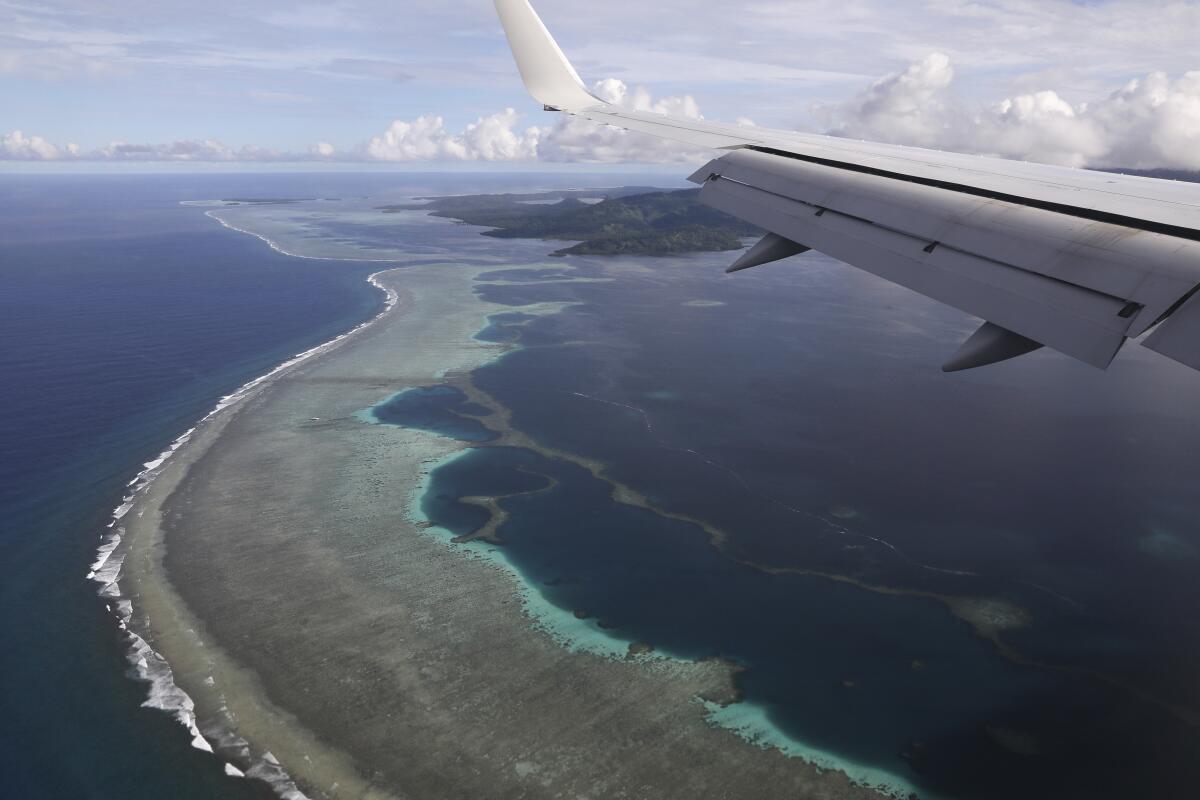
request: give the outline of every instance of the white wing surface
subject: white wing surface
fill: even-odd
[[[704,203],[764,228],[770,234],[730,269],[739,270],[814,249],[984,319],[984,324],[943,367],[949,371],[981,366],[1047,346],[1100,368],[1107,367],[1127,339],[1148,334],[1141,343],[1197,370],[1200,364],[1200,185],[1050,166],[792,132],[740,127],[652,113],[625,111],[590,94],[527,0],[494,0],[527,89],[544,107],[602,123],[726,152],[693,174]]]

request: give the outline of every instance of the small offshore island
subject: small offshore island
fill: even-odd
[[[531,238],[554,241],[576,241],[580,243],[555,251],[552,255],[638,255],[661,256],[687,253],[733,251],[745,246],[744,239],[763,234],[756,226],[699,204],[699,190],[662,191],[640,187],[625,187],[614,190],[592,190],[523,194],[494,194],[428,198],[428,203],[382,206],[383,213],[429,209],[432,215],[490,228],[484,235],[499,238]]]

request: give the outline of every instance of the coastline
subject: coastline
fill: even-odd
[[[849,350],[883,373],[884,383],[915,399],[929,397],[918,368],[939,336],[957,331],[956,323],[920,307],[894,323],[903,333],[876,352],[869,348],[891,324],[870,325],[871,313],[893,298],[877,296],[822,259],[794,285],[765,273],[760,285],[731,284],[727,287],[709,277],[720,273],[716,258],[680,267],[659,281],[658,271],[632,260],[557,262],[562,274],[547,280],[546,262],[523,246],[495,250],[489,259],[470,246],[475,230],[439,230],[442,224],[400,225],[384,234],[359,212],[290,215],[253,208],[226,215],[234,224],[222,228],[254,236],[253,243],[222,232],[211,235],[241,259],[215,258],[199,246],[189,262],[202,284],[214,285],[210,269],[236,281],[244,274],[251,278],[247,300],[265,299],[263,306],[247,302],[249,315],[228,333],[251,332],[221,347],[178,347],[180,358],[159,359],[186,405],[172,408],[159,404],[99,440],[110,443],[88,452],[104,456],[109,478],[100,491],[62,481],[25,482],[25,494],[78,510],[79,520],[55,526],[60,531],[85,532],[82,540],[72,537],[74,549],[44,560],[54,571],[33,569],[34,563],[12,585],[17,617],[27,620],[24,638],[39,642],[39,659],[12,658],[13,706],[40,729],[58,733],[43,745],[32,739],[12,752],[16,780],[41,787],[41,777],[77,786],[123,786],[126,793],[170,794],[173,787],[183,796],[389,797],[423,793],[372,773],[360,749],[330,747],[343,741],[274,681],[285,680],[291,670],[278,640],[265,645],[250,642],[251,632],[232,630],[220,616],[242,613],[232,601],[223,608],[184,600],[187,593],[221,590],[222,564],[198,559],[190,566],[179,545],[187,538],[207,535],[205,520],[193,519],[193,509],[211,504],[221,493],[190,493],[204,469],[192,468],[213,448],[195,446],[215,413],[223,422],[212,430],[213,447],[225,452],[229,437],[242,437],[248,429],[226,433],[235,418],[259,416],[273,387],[275,364],[323,339],[312,352],[331,344],[336,331],[358,328],[380,305],[377,294],[360,283],[370,271],[432,262],[432,255],[456,262],[442,266],[458,270],[464,263],[499,271],[472,279],[477,304],[483,298],[520,302],[551,297],[567,314],[543,320],[530,319],[521,306],[505,307],[494,322],[470,335],[487,346],[495,359],[485,370],[430,373],[422,387],[459,389],[475,407],[447,409],[504,430],[487,444],[528,449],[535,455],[575,463],[612,488],[611,501],[660,513],[672,509],[672,520],[702,526],[710,545],[762,575],[749,581],[748,591],[721,597],[703,590],[697,592],[671,573],[672,563],[660,560],[640,572],[663,582],[639,592],[635,570],[627,592],[623,577],[607,566],[609,557],[640,559],[654,553],[656,540],[613,536],[588,521],[607,518],[608,502],[572,502],[576,481],[565,479],[554,465],[528,459],[528,453],[510,458],[483,448],[450,451],[444,459],[422,465],[422,481],[412,489],[404,521],[461,559],[484,564],[508,579],[508,602],[521,605],[525,626],[574,654],[637,662],[644,673],[653,659],[686,661],[688,654],[741,653],[744,672],[735,685],[745,691],[737,703],[689,698],[712,726],[763,749],[846,774],[857,784],[874,783],[864,772],[876,764],[885,767],[880,783],[890,783],[893,799],[898,795],[896,778],[948,787],[946,793],[957,795],[941,767],[969,761],[947,755],[978,754],[1012,760],[1012,769],[979,772],[999,787],[1049,796],[1085,786],[1095,797],[1137,793],[1136,781],[1167,795],[1189,778],[1188,758],[1175,759],[1160,775],[1150,771],[1173,747],[1187,753],[1190,732],[1177,730],[1178,721],[1195,728],[1194,697],[1189,701],[1186,682],[1172,682],[1173,675],[1128,674],[1114,653],[1090,653],[1090,643],[1120,641],[1129,651],[1170,655],[1173,646],[1155,650],[1157,642],[1125,623],[1141,621],[1132,610],[1120,625],[1087,575],[1059,569],[1040,547],[1076,543],[1088,531],[1064,506],[1045,504],[1025,528],[997,497],[1005,479],[969,485],[995,514],[980,520],[978,537],[960,534],[975,530],[974,509],[951,504],[910,508],[904,498],[923,496],[894,468],[900,486],[869,479],[885,467],[869,458],[877,447],[852,439],[851,421],[820,390],[796,393],[796,429],[776,443],[775,452],[809,453],[813,461],[794,488],[759,469],[759,457],[723,449],[732,441],[705,434],[691,398],[703,398],[705,379],[656,370],[687,362],[689,352],[738,353],[740,344],[719,333],[758,307],[769,289],[795,302],[764,315],[761,328],[744,330],[748,339],[774,342],[773,352],[790,355],[804,378],[821,372],[821,381],[805,380],[821,390],[844,379],[865,409],[874,407],[861,389],[880,380],[848,378],[836,369]],[[1113,597],[1145,597],[1145,611],[1165,608],[1161,605],[1186,575],[1191,551],[1149,548],[1160,540],[1186,543],[1188,504],[1184,495],[1162,492],[1177,505],[1149,508],[1143,518],[1125,502],[1134,495],[1115,490],[1105,507],[1112,519],[1129,522],[1110,544],[1113,551],[1084,559],[1123,591]],[[727,482],[718,469],[772,503],[775,496],[831,529],[845,526],[846,550],[863,553],[863,559],[848,555],[849,569],[827,572],[821,559],[775,559],[772,552],[742,552],[737,548],[757,543],[756,532],[770,529],[755,521],[753,508],[744,516],[726,512],[740,501],[706,503],[709,492],[690,493],[688,481],[694,472],[714,492],[724,491]],[[1109,430],[1126,431],[1179,457],[1145,475],[1169,474],[1169,464],[1190,462],[1157,438],[1163,426],[1136,414],[1180,422],[1157,402],[1119,398],[1096,411]],[[387,419],[372,412],[421,375],[409,372],[399,361],[379,361],[384,368],[371,381],[387,394],[356,410],[359,421],[422,426],[413,414],[430,405],[418,403],[406,419],[398,404]],[[323,296],[301,291],[309,285],[327,285],[353,299],[353,314],[336,314],[315,332],[291,301]],[[146,353],[172,342],[164,336],[188,333],[189,319],[213,319],[203,293],[187,301],[198,313],[174,317],[172,305],[146,334]],[[1049,709],[1116,710],[1137,723],[1118,727],[1119,720],[1052,719],[1036,716],[1041,707],[1020,694],[1025,682],[1051,686],[1040,694]],[[399,691],[386,672],[353,674],[345,683],[317,687],[360,707],[370,705],[356,695]],[[69,398],[67,391],[41,398],[45,413],[30,415],[30,436],[76,422],[76,436],[107,431],[77,411],[54,422],[55,399]],[[755,584],[778,582],[811,588],[816,597],[794,603],[739,603],[738,598],[755,597]],[[281,558],[270,571],[291,573],[269,577],[292,611],[296,594],[306,592],[304,562]],[[872,662],[875,653],[854,662],[838,658],[875,632],[895,632],[896,640],[876,652],[899,654],[893,669]],[[405,578],[389,563],[401,554],[400,542],[385,559],[364,553],[324,549],[339,566],[369,560],[368,580],[387,570],[392,584]],[[788,325],[805,332],[831,329],[869,332],[830,354],[804,344],[814,336],[788,336]],[[681,354],[659,347],[657,317],[683,327],[695,324],[699,335]],[[1036,420],[1075,419],[1070,409],[1097,407],[1088,403],[1087,392],[1065,394],[1040,406]],[[557,509],[517,473],[512,481],[491,476],[520,464],[562,488]],[[370,475],[392,493],[407,491],[409,484],[393,480],[392,461],[375,461],[372,469],[339,476],[340,469],[325,469],[326,480]],[[353,385],[356,376],[330,375],[321,362],[336,362],[342,357],[318,353],[296,369],[325,373],[310,384]],[[845,635],[805,637],[827,619],[822,610],[825,595],[845,601],[827,607],[848,622]],[[79,630],[97,640],[88,655],[105,660],[80,674],[67,649],[79,641]],[[722,632],[723,610],[739,611],[758,633],[757,620],[767,626],[757,638]],[[391,625],[391,616],[404,602],[396,592],[376,593],[381,613],[366,604],[373,625]],[[753,395],[748,405],[762,411],[756,439],[770,442],[777,425],[768,397]],[[477,619],[461,628],[505,617],[512,609],[461,596],[454,603],[474,603]],[[277,435],[290,428],[342,427],[348,433],[347,418],[314,420],[296,413],[290,427],[271,423]],[[1094,738],[1095,754],[1064,753],[1052,746],[1075,732]],[[816,412],[839,434],[832,447],[803,428]],[[340,441],[324,439],[309,450],[327,451],[344,467],[366,450],[340,451]],[[54,605],[69,590],[84,624],[70,627]],[[492,685],[493,672],[506,669],[509,659],[500,651],[476,673],[482,685]],[[734,407],[739,399],[735,388],[754,376],[755,367],[733,370],[741,378],[719,395],[723,406]],[[326,537],[354,531],[358,524],[322,531],[325,518],[312,517],[312,527],[297,534]],[[305,613],[278,617],[298,637],[308,636],[310,619]],[[153,397],[138,382],[122,381],[130,389],[112,408],[138,408],[127,397]],[[637,349],[607,351],[609,331],[627,332]],[[657,598],[670,602],[687,597],[690,614],[656,613]],[[55,764],[66,745],[77,754],[82,770],[57,770]],[[528,759],[509,764],[528,782],[545,768]],[[974,699],[995,691],[1002,714],[973,708]],[[1006,418],[1003,404],[979,400],[978,417]],[[1187,627],[1169,614],[1153,617],[1186,642]],[[667,556],[684,562],[701,544],[671,545]],[[179,385],[191,355],[203,365],[187,372],[206,381],[203,384]],[[440,420],[422,429],[458,437],[462,427]],[[913,418],[923,441],[958,441],[922,427],[920,414]],[[656,471],[680,475],[677,484],[638,465],[662,459],[667,468]],[[412,660],[439,672],[443,664],[418,647]],[[135,538],[124,529],[135,525],[146,537],[137,545],[145,566],[129,554]],[[853,296],[866,310],[842,307],[846,286],[864,289]],[[439,696],[448,716],[464,711],[454,694]],[[163,503],[131,505],[143,489],[157,493]],[[705,314],[706,323],[677,308],[731,307]],[[893,608],[910,608],[903,625],[873,621],[889,619]],[[255,536],[257,518],[241,513],[243,537]],[[755,609],[797,609],[799,613],[773,620]],[[322,604],[338,599],[316,574]],[[334,788],[315,783],[321,774],[345,778]],[[863,621],[855,620],[853,608],[881,606]],[[413,511],[428,509],[428,515],[460,535],[428,523]],[[358,654],[329,647],[328,659],[347,659]],[[137,348],[114,348],[117,367]],[[1030,442],[1030,449],[1054,460],[1055,450]],[[440,573],[465,584],[476,572]],[[39,624],[40,611],[56,613],[56,625]],[[612,285],[573,285],[611,275]],[[76,580],[93,560],[92,580],[81,584]],[[943,720],[962,721],[945,740]],[[242,652],[246,643],[260,649],[258,660]],[[267,593],[240,596],[268,605]],[[338,267],[336,261],[390,262]],[[877,569],[854,569],[855,563],[880,562]],[[389,243],[410,249],[397,260]],[[954,486],[953,469],[936,467]],[[224,715],[235,714],[238,727],[224,725]],[[1035,555],[1009,564],[1004,555]],[[146,573],[144,584],[136,585],[131,573]],[[344,674],[330,669],[326,675],[341,683]],[[394,636],[408,638],[404,626],[394,626]],[[105,534],[98,552],[91,533]],[[42,695],[24,690],[33,685],[45,685]],[[1145,586],[1138,576],[1152,573],[1153,583]],[[828,759],[814,747],[828,742]],[[273,559],[272,547],[263,547],[259,555]],[[528,342],[530,351],[504,345]],[[609,532],[627,530],[623,525],[607,525]],[[795,307],[813,311],[807,316],[793,313]],[[761,652],[753,649],[759,642],[772,643]],[[179,461],[174,481],[166,474]],[[539,794],[533,784],[521,796]],[[114,639],[110,619],[122,632]],[[259,780],[236,780],[248,772]],[[95,603],[98,587],[106,605]],[[1092,419],[1078,430],[1094,430]],[[995,444],[1003,437],[980,436]],[[396,535],[380,526],[378,535]],[[856,764],[848,754],[863,753]]]
[[[216,754],[211,738],[217,740],[219,749],[236,752],[238,757],[225,759],[225,770],[228,775],[256,777],[268,783],[283,800],[303,800],[304,796],[270,753],[253,759],[245,744],[218,730],[201,731],[193,697],[176,682],[171,663],[150,644],[156,640],[146,609],[135,605],[141,591],[171,593],[163,581],[151,586],[155,578],[147,571],[129,569],[131,557],[161,558],[154,551],[163,546],[152,530],[144,543],[139,541],[140,520],[148,512],[157,513],[159,497],[170,493],[187,469],[187,465],[218,436],[227,415],[293,367],[329,352],[386,316],[400,302],[399,294],[378,280],[383,271],[371,274],[366,280],[384,294],[384,306],[376,315],[328,341],[297,354],[219,399],[216,405],[151,461],[126,485],[127,492],[112,513],[86,578],[100,585],[97,592],[114,618],[127,647],[126,657],[134,679],[147,685],[147,697],[142,706],[167,712],[189,732],[193,748]],[[181,630],[194,631],[195,626],[182,603],[169,610]],[[284,252],[269,240],[258,236],[279,252]],[[169,628],[163,627],[155,633],[160,635]]]
[[[353,261],[387,263],[394,263],[397,259],[373,258],[365,258],[349,256],[343,257],[305,255],[287,250],[277,241],[269,237],[251,230],[237,226],[218,215],[215,210],[205,211],[205,216],[216,221],[224,228],[259,239],[266,244],[275,252],[291,257],[312,260],[341,261]]]
[[[505,734],[517,746],[524,742],[522,754],[511,754],[502,773],[509,779],[498,791],[495,774],[478,787],[504,795],[526,794],[546,767],[526,758],[555,752],[555,742],[542,742],[530,752],[545,722],[538,714],[549,710],[559,729],[593,710],[558,716],[561,704],[582,700],[579,682],[591,702],[616,706],[604,715],[610,737],[619,731],[656,731],[648,740],[677,751],[671,760],[709,765],[697,779],[720,785],[739,775],[738,784],[762,789],[806,788],[832,797],[878,797],[845,776],[739,739],[733,732],[715,727],[700,697],[730,698],[732,672],[729,664],[670,661],[659,656],[629,661],[566,649],[530,624],[525,610],[510,602],[520,589],[495,565],[464,557],[436,540],[411,514],[413,492],[419,490],[434,465],[463,451],[465,445],[425,433],[348,419],[355,413],[408,386],[465,372],[508,348],[472,338],[487,322],[487,316],[510,307],[488,306],[469,292],[474,273],[492,269],[447,266],[400,270],[377,276],[398,295],[409,277],[417,295],[337,350],[338,358],[311,358],[258,383],[185,439],[186,455],[159,464],[160,473],[135,501],[124,574],[133,590],[131,626],[147,625],[148,640],[164,654],[178,684],[196,704],[191,717],[222,757],[246,765],[247,756],[257,757],[248,769],[234,768],[260,778],[283,774],[290,783],[276,785],[286,797],[436,795],[449,787],[430,782],[430,772],[447,755],[462,757],[455,747],[434,747],[440,735],[454,739],[486,737],[499,760],[510,748],[498,746],[499,709],[482,707],[490,723],[466,727],[434,703],[401,728],[429,730],[430,714],[441,729],[406,750],[428,745],[433,762],[409,770],[380,769],[381,755],[371,742],[398,742],[409,737],[397,737],[391,720],[374,718],[371,737],[332,735],[308,700],[279,685],[262,666],[266,651],[278,657],[282,636],[277,627],[255,623],[256,640],[247,649],[230,629],[246,622],[230,618],[230,606],[214,613],[216,597],[246,607],[238,592],[259,591],[262,583],[280,579],[279,562],[313,586],[335,585],[328,595],[341,597],[362,575],[349,575],[361,560],[405,574],[404,584],[425,580],[420,592],[408,592],[403,601],[435,604],[443,614],[453,615],[455,632],[449,635],[444,623],[430,628],[430,618],[389,619],[386,640],[401,626],[408,644],[386,662],[368,665],[374,688],[387,690],[384,706],[429,691],[418,675],[395,681],[412,656],[414,638],[429,652],[466,645],[462,637],[486,638],[507,651],[505,675],[490,692],[469,691],[472,708],[483,702],[504,706]],[[355,513],[339,514],[336,501],[323,518],[316,510],[319,525],[342,525],[337,542],[288,537],[250,544],[241,537],[248,519],[231,513],[239,503],[223,507],[202,501],[214,490],[229,491],[223,476],[250,474],[229,461],[252,457],[243,434],[285,405],[289,439],[332,433],[330,447],[300,444],[306,454],[364,447],[356,459],[339,453],[340,484],[372,496]],[[669,780],[660,770],[622,766],[630,753],[617,747],[613,753],[595,752],[602,732],[558,731],[573,742],[571,754],[561,754],[555,772],[579,772],[593,787],[602,776],[580,758],[580,747],[602,763],[606,781],[639,780],[639,785]],[[336,620],[323,619],[318,627],[332,626],[339,634],[316,644],[327,660],[331,648],[345,648],[361,640],[345,634],[343,622],[352,607],[364,612],[396,601],[397,574],[363,594],[371,603],[341,604]],[[396,352],[396,338],[448,318],[455,335],[430,337],[450,346],[449,356]],[[520,674],[531,669],[557,676],[558,700],[548,709],[531,701]],[[275,562],[270,570],[252,569],[253,582],[232,584],[235,568],[247,572],[248,554],[219,552],[236,541],[236,545],[264,549]],[[465,681],[496,677],[494,668],[459,664],[450,684],[461,690]],[[282,475],[252,481],[255,498],[265,490],[294,488]],[[373,529],[352,553],[338,552],[349,529]],[[250,515],[270,518],[304,500],[265,503]],[[315,402],[340,404],[339,413],[328,416],[295,405]],[[331,611],[285,596],[280,602],[301,604],[305,619]],[[380,476],[401,481],[408,491],[380,494]],[[424,361],[417,370],[410,361],[397,382],[394,367],[408,355]],[[422,308],[424,316],[406,330],[397,323]],[[420,562],[407,571],[392,560],[402,551],[406,560]],[[380,633],[368,631],[364,649],[373,651]],[[478,597],[463,598],[465,588],[491,600],[481,608]],[[374,374],[352,378],[347,372],[371,367]],[[224,644],[233,640],[242,652],[232,657]],[[394,363],[381,365],[376,360],[382,350]],[[268,426],[272,439],[283,435],[279,426]],[[290,520],[313,520],[313,509]],[[379,669],[394,677],[380,686]],[[439,670],[448,669],[443,657],[432,660]],[[513,731],[512,716],[527,718]],[[297,441],[285,452],[298,456]],[[285,643],[304,652],[304,642]],[[308,667],[328,677],[318,663]]]

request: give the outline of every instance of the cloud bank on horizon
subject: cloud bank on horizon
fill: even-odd
[[[702,161],[710,153],[560,115],[523,115],[529,106],[487,0],[467,0],[456,10],[430,0],[409,0],[398,28],[394,4],[365,0],[285,7],[267,0],[215,1],[203,16],[163,3],[132,20],[124,10],[67,1],[37,5],[1,0],[0,86],[15,100],[0,110],[0,160],[130,162],[530,162],[624,164]],[[1024,0],[924,0],[898,9],[880,0],[812,0],[803,5],[762,1],[742,8],[709,0],[661,0],[653,9],[621,3],[569,14],[567,0],[540,0],[537,5],[583,73],[613,75],[592,85],[594,93],[629,108],[701,118],[701,104],[718,119],[783,128],[1073,166],[1200,169],[1200,2]],[[120,113],[124,104],[163,110],[163,114]],[[181,82],[195,98],[176,107]],[[651,86],[630,85],[629,74]]]

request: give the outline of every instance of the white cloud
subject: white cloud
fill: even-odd
[[[518,130],[520,115],[511,107],[501,112],[478,119],[459,133],[449,132],[442,116],[424,115],[412,121],[395,120],[383,134],[372,138],[364,147],[368,159],[384,161],[498,161],[531,160],[537,157],[541,130],[535,127]]]
[[[58,147],[41,137],[37,136],[27,136],[20,130],[15,130],[10,133],[0,135],[0,159],[7,160],[53,160],[61,158],[64,154],[64,149]],[[69,149],[65,152],[70,153]]]
[[[819,107],[828,130],[837,135],[1074,166],[1147,168],[1164,167],[1200,170],[1200,70],[1174,78],[1156,71],[1090,102],[1073,102],[1055,89],[1028,91],[988,105],[970,104],[955,94],[955,69],[949,57],[936,52],[874,82],[847,102]],[[424,115],[410,121],[396,119],[384,132],[357,147],[339,150],[324,140],[298,153],[247,146],[235,148],[216,140],[189,140],[158,144],[113,143],[87,152],[16,131],[0,136],[0,160],[237,161],[540,161],[582,163],[690,163],[710,157],[712,152],[559,114],[547,127],[524,125],[520,114],[511,108],[478,119],[458,131],[449,130],[442,116]],[[608,78],[593,85],[593,93],[623,108],[703,119],[697,100],[687,95],[655,99],[646,89]],[[739,125],[755,124],[743,117]]]
[[[575,117],[563,116],[544,134],[538,154],[544,161],[598,163],[643,163],[700,162],[711,156],[711,151],[591,122]],[[629,110],[646,112],[672,114],[692,119],[704,119],[693,96],[667,97],[656,100],[642,86],[631,89],[619,79],[604,79],[593,85],[592,92],[608,102]]]
[[[42,137],[25,135],[22,131],[17,130],[0,136],[0,161],[9,160],[63,161],[188,162],[290,162],[332,158],[336,155],[333,146],[325,142],[318,142],[306,153],[291,153],[254,146],[232,147],[216,140],[183,140],[166,143],[134,143],[115,141],[96,149],[84,151],[74,144],[56,145]]]
[[[615,76],[653,86],[687,84],[710,116],[731,119],[744,114],[769,127],[813,126],[804,109],[813,101],[837,102],[870,77],[891,71],[931,51],[948,53],[962,75],[960,90],[975,103],[1049,86],[1075,102],[1094,101],[1129,77],[1162,70],[1175,76],[1195,67],[1200,1],[922,0],[907,3],[884,0],[766,0],[657,0],[653,4],[627,0],[581,7],[578,0],[537,0],[537,8],[574,62],[588,77]],[[494,95],[493,109],[529,107],[489,0],[346,0],[339,2],[264,0],[209,0],[200,11],[185,2],[0,1],[0,79],[12,80],[4,89],[11,123],[50,131],[76,120],[69,87],[86,80],[95,108],[122,107],[137,93],[182,124],[231,140],[250,130],[287,130],[272,107],[224,97],[239,87],[262,85],[279,92],[312,96],[312,119],[352,115],[376,120],[385,101],[406,120],[428,111],[447,112],[442,97]],[[26,78],[48,87],[51,102],[30,101]],[[405,80],[405,91],[389,95],[379,81]],[[129,139],[145,139],[148,128],[122,131]],[[1061,79],[1027,83],[1058,70]]]
[[[1160,72],[1153,73],[1140,80],[1135,80],[1102,102],[1086,107],[1082,115],[1100,126],[1107,134],[1105,159],[1109,164],[1137,167],[1173,166],[1190,169],[1200,169],[1200,71],[1192,71],[1175,80]]]
[[[949,57],[941,53],[934,53],[911,65],[903,72],[890,74],[874,82],[871,86],[849,101],[829,110],[836,121],[833,133],[854,138],[880,140],[927,146],[938,144],[944,136],[944,129],[952,120],[943,95],[953,80],[954,74]]]
[[[446,129],[443,117],[426,114],[411,121],[395,120],[381,136],[372,137],[363,150],[369,159],[386,161],[515,161],[539,159],[545,161],[599,163],[655,163],[702,160],[710,152],[594,123],[566,115],[560,116],[550,128],[520,127],[521,116],[511,108],[495,114],[480,118],[457,134]],[[695,100],[690,96],[655,99],[643,88],[630,89],[621,80],[607,79],[594,84],[593,92],[607,101],[632,110],[675,114],[695,119],[702,118]]]
[[[541,130],[534,126],[520,133],[515,129],[521,116],[511,107],[502,112],[482,118],[469,125],[460,138],[464,148],[465,159],[492,161],[527,160],[537,157]]]
[[[295,161],[300,159],[296,155],[251,145],[235,149],[214,139],[187,139],[163,144],[137,144],[125,142],[115,142],[78,156],[90,161]]]
[[[1110,148],[1107,143],[1113,139],[1116,132],[1106,131],[1086,114],[1086,106],[1074,107],[1051,89],[1006,99],[995,105],[979,112],[957,139],[952,135],[944,144],[957,149],[970,148],[1014,158],[1076,167],[1091,166],[1140,166],[1136,163],[1118,164],[1109,158]]]
[[[466,147],[447,130],[442,116],[424,115],[411,122],[396,119],[382,135],[372,138],[366,145],[366,154],[370,159],[385,161],[420,161],[457,160],[466,158]]]
[[[834,134],[856,138],[987,154],[1078,167],[1168,167],[1200,170],[1200,72],[1189,72],[1174,80],[1159,71],[1134,81],[1094,102],[1073,104],[1052,89],[1019,94],[988,106],[970,107],[952,92],[954,72],[948,56],[932,53],[902,72],[883,77],[847,103],[820,108]]]

